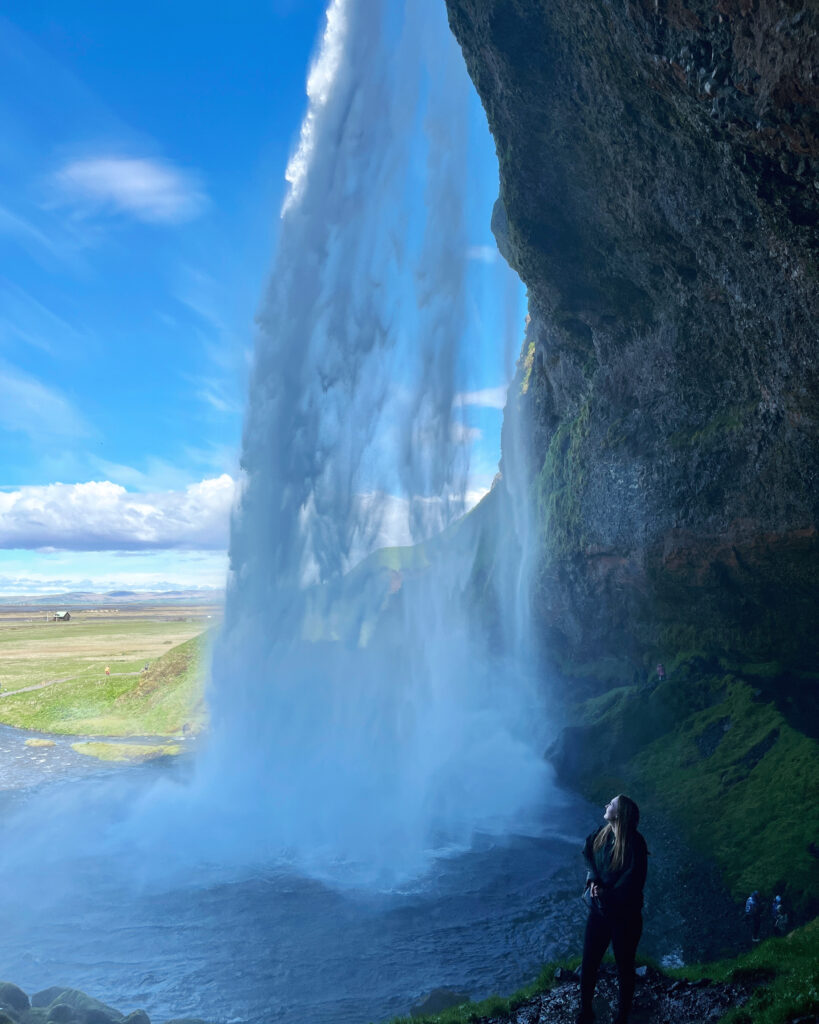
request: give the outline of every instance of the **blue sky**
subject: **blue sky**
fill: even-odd
[[[0,24],[0,595],[74,586],[219,585],[224,574],[228,516],[237,472],[243,409],[253,342],[253,321],[272,259],[285,184],[284,173],[305,109],[305,78],[317,35],[323,27],[323,3],[306,0],[243,0],[228,6],[182,0],[125,5],[96,2],[47,3],[11,0]],[[474,486],[485,488],[497,465],[504,362],[496,340],[502,315],[495,295],[505,287],[488,226],[498,176],[477,100],[473,128],[480,160],[468,216],[473,223],[471,325],[483,354],[465,375],[460,413],[475,433]]]

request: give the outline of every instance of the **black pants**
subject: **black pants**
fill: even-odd
[[[581,975],[581,1012],[590,1017],[593,995],[600,965],[608,946],[612,944],[619,980],[618,1020],[625,1021],[631,1007],[635,983],[635,956],[642,930],[642,916],[639,908],[616,915],[598,912],[595,908],[589,912],[585,931]]]

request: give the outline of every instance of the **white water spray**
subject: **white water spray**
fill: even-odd
[[[210,694],[211,728],[190,779],[160,782],[121,805],[115,780],[79,811],[58,792],[32,808],[27,820],[53,820],[62,860],[103,857],[132,884],[233,877],[253,869],[281,866],[338,883],[387,886],[422,873],[436,855],[468,848],[476,833],[505,834],[537,827],[551,790],[543,754],[543,714],[529,668],[526,569],[529,526],[515,429],[508,432],[505,498],[462,519],[469,480],[467,433],[454,412],[457,382],[464,380],[468,237],[464,209],[469,177],[468,108],[472,90],[439,0],[331,0],[319,55],[309,78],[309,108],[291,164],[274,269],[261,314],[243,443],[243,489],[232,528],[230,577],[224,627],[214,653]],[[418,546],[363,557],[396,531],[396,518]],[[41,838],[43,849],[30,863],[50,862],[54,835],[20,818],[20,829]],[[492,644],[481,632],[492,618]]]
[[[468,80],[438,0],[401,4],[332,0],[319,55],[308,82],[309,107],[290,166],[277,257],[261,317],[244,439],[244,488],[233,526],[226,623],[213,660],[212,734],[195,782],[190,833],[204,805],[218,824],[207,840],[214,861],[288,859],[302,871],[383,880],[417,872],[434,852],[467,845],[475,832],[513,829],[541,803],[547,781],[536,730],[535,696],[520,666],[491,657],[471,618],[468,599],[477,535],[474,523],[450,532],[450,539],[349,570],[385,528],[385,516],[404,508],[415,541],[427,539],[464,510],[469,456],[452,412],[464,330],[464,294],[468,240],[463,217],[468,176]],[[504,611],[520,619],[519,606]]]

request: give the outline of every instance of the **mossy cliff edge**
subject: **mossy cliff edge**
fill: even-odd
[[[557,669],[570,726],[549,755],[562,778],[596,800],[628,787],[644,802],[675,814],[687,838],[715,858],[736,898],[747,888],[782,889],[806,917],[819,911],[814,889],[819,865],[819,629],[819,315],[819,6],[799,0],[447,0],[450,23],[485,108],[500,160],[500,195],[492,220],[499,247],[528,287],[530,317],[503,429],[527,436],[529,492],[538,526],[534,628]],[[666,664],[670,678],[651,689],[657,660]],[[497,486],[487,501],[508,500]]]
[[[753,888],[784,894],[803,923],[819,911],[815,882],[819,871],[819,646],[816,614],[819,578],[819,6],[797,0],[446,0],[450,23],[486,112],[499,157],[500,194],[491,223],[501,252],[527,286],[530,316],[504,423],[504,461],[513,450],[510,431],[528,436],[528,487],[538,527],[533,625],[561,685],[568,725],[549,754],[561,778],[597,800],[631,789],[648,812],[672,813],[685,839],[713,858],[738,902]],[[815,968],[786,990],[762,988],[749,1020],[782,1021],[819,1006]],[[800,933],[815,950],[815,921]],[[653,667],[663,661],[669,678],[659,683]],[[486,501],[507,500],[499,486]]]
[[[500,160],[500,197],[492,222],[501,250],[528,287],[530,316],[515,398],[531,428],[530,474],[542,532],[536,585],[541,621],[552,651],[565,663],[609,661],[623,675],[685,648],[781,666],[783,672],[810,670],[817,658],[815,608],[819,590],[819,372],[817,368],[819,169],[819,7],[793,0],[447,0],[450,22],[485,108]]]

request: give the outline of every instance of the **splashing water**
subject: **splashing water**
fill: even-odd
[[[503,495],[468,514],[469,433],[453,413],[457,382],[464,377],[468,238],[465,211],[470,155],[468,128],[471,87],[439,0],[331,0],[319,53],[308,80],[309,106],[290,166],[275,263],[261,314],[243,443],[243,489],[234,517],[225,624],[215,647],[209,701],[212,727],[190,775],[158,780],[122,801],[116,781],[81,799],[80,814],[63,790],[19,818],[29,864],[103,857],[131,882],[225,879],[273,864],[338,884],[389,886],[424,872],[432,858],[468,848],[475,835],[540,830],[544,808],[554,795],[542,753],[544,716],[530,666],[526,564],[528,520],[515,421],[507,430]],[[417,546],[376,552],[398,534]],[[492,606],[492,644],[484,634],[485,601]],[[36,857],[28,837],[37,833],[43,847]]]
[[[220,826],[206,841],[215,860],[289,858],[308,873],[387,879],[418,871],[431,852],[467,845],[474,832],[514,829],[541,804],[548,781],[533,723],[536,697],[520,664],[491,655],[469,612],[468,585],[476,566],[476,513],[438,542],[356,564],[401,517],[415,542],[433,536],[465,509],[469,464],[466,442],[452,412],[464,333],[467,239],[463,198],[469,173],[468,126],[469,82],[438,1],[377,5],[361,0],[332,0],[319,55],[308,81],[309,107],[287,175],[291,187],[284,204],[277,259],[262,312],[244,438],[244,488],[233,524],[227,618],[213,661],[212,734],[194,785],[191,815],[209,807]],[[523,637],[520,601],[509,600],[516,626],[505,635]],[[514,593],[526,589],[516,565]]]

